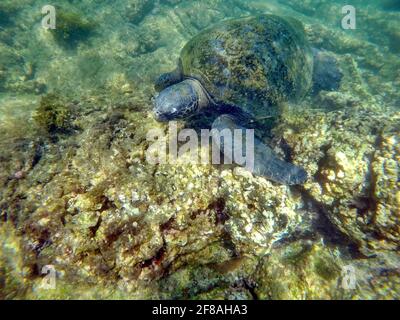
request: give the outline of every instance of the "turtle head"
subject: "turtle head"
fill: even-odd
[[[196,80],[189,79],[168,87],[159,93],[154,102],[154,113],[158,121],[168,121],[170,120],[187,118],[196,113],[198,109],[207,105],[208,105],[208,100],[200,83]]]

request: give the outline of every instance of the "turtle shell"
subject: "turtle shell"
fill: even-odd
[[[310,89],[312,80],[313,64],[312,51],[305,37],[303,26],[299,21],[291,18],[285,18],[273,15],[260,15],[258,16],[225,21],[200,33],[189,41],[181,51],[181,65],[183,76],[190,78],[194,78],[200,81],[211,96],[215,102],[236,106],[240,108],[253,116],[263,116],[269,113],[272,106],[284,101],[295,101],[303,97]]]

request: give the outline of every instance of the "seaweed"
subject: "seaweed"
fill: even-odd
[[[89,52],[79,57],[77,64],[79,70],[79,74],[82,80],[86,80],[96,82],[100,81],[104,75],[103,69],[105,65],[103,58],[96,52]]]
[[[282,257],[282,262],[294,265],[299,265],[302,261],[303,263],[310,254],[311,248],[311,247],[300,242],[299,243],[295,243],[288,246]]]
[[[65,11],[61,9],[57,10],[56,22],[56,28],[53,30],[51,30],[55,39],[59,45],[66,47],[75,47],[79,42],[87,40],[94,32],[97,25],[94,21],[87,19],[83,17],[79,14],[75,12],[71,11]]]
[[[4,26],[10,24],[11,24],[12,20],[10,19],[18,10],[18,8],[13,5],[9,3],[0,3],[0,26]]]
[[[381,4],[381,5],[384,10],[391,11],[400,11],[400,0],[384,0]]]
[[[37,109],[35,114],[34,119],[39,126],[44,129],[49,133],[69,132],[72,128],[72,113],[70,108],[63,100],[59,95],[52,93],[46,95],[42,97],[38,108]]]
[[[328,258],[327,259],[321,258],[323,257],[318,257],[314,263],[314,269],[317,274],[324,279],[328,281],[330,281],[336,279],[340,274],[338,266],[335,264],[333,260]]]

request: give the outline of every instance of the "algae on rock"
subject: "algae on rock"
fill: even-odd
[[[80,14],[76,12],[63,10],[61,7],[57,12],[56,29],[50,31],[53,33],[55,39],[60,45],[67,46],[75,46],[81,41],[86,40],[89,36],[93,34],[96,29],[97,24],[91,20],[87,19]]]
[[[29,269],[25,266],[22,239],[18,236],[17,232],[11,222],[2,222],[0,225],[0,299],[14,299],[23,298],[29,287],[28,275],[29,277]]]
[[[287,1],[290,6],[310,16],[297,15],[306,21],[307,34],[312,45],[335,53],[344,72],[344,80],[338,92],[322,92],[316,97],[310,97],[282,114],[275,129],[273,144],[287,146],[286,156],[293,162],[306,168],[312,178],[302,187],[280,186],[232,166],[172,164],[168,165],[146,163],[146,153],[150,145],[145,136],[150,129],[168,130],[164,124],[156,122],[151,115],[152,77],[174,65],[181,47],[201,29],[222,19],[262,11],[277,13],[285,11],[268,3],[213,0],[207,1],[172,0],[154,4],[140,0],[132,2],[132,16],[122,11],[113,23],[103,23],[97,37],[89,38],[99,28],[81,15],[59,10],[60,31],[15,33],[15,40],[46,56],[31,73],[22,71],[34,58],[10,46],[14,34],[1,30],[0,37],[6,39],[0,46],[0,88],[17,92],[23,89],[25,83],[36,79],[74,98],[65,98],[51,94],[43,97],[34,117],[37,124],[51,134],[47,135],[32,129],[22,116],[8,117],[1,124],[1,132],[10,142],[0,155],[0,196],[1,284],[5,298],[119,298],[128,299],[215,298],[302,299],[399,298],[398,248],[399,244],[399,112],[385,113],[399,101],[398,56],[391,51],[398,36],[392,32],[387,39],[377,39],[379,27],[388,30],[392,27],[379,12],[371,17],[371,38],[353,36],[337,29],[329,28],[316,19],[316,13],[329,5],[329,1]],[[37,272],[45,265],[54,265],[57,271],[57,288],[53,291],[40,289],[42,278]],[[342,290],[342,267],[352,264],[357,272],[357,288],[353,291]],[[335,242],[320,230],[321,216],[341,238]],[[72,54],[58,46],[74,47],[90,38],[94,42],[81,46]],[[111,9],[107,1],[103,8],[99,3],[99,17],[108,17]],[[76,125],[81,129],[73,135],[51,135],[71,130]],[[332,21],[334,6],[320,16]],[[27,26],[37,26],[37,21],[28,20]],[[29,103],[25,101],[26,112],[31,112]],[[387,17],[394,22],[395,12]],[[150,13],[141,19],[140,12]],[[56,57],[49,65],[48,57]],[[47,41],[53,35],[56,41]]]
[[[66,132],[72,128],[72,116],[71,107],[58,95],[53,93],[45,95],[41,98],[40,103],[36,111],[34,118],[38,125],[50,133],[62,132]]]

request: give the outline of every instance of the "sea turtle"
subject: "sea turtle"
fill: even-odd
[[[244,129],[251,121],[270,114],[281,101],[297,101],[305,96],[309,91],[334,90],[338,88],[342,76],[336,65],[335,60],[320,50],[312,49],[306,39],[302,23],[293,18],[264,14],[256,16],[228,20],[203,31],[189,41],[181,51],[178,67],[172,72],[161,75],[154,86],[159,93],[154,100],[154,112],[157,120],[161,121],[188,118],[207,108],[216,111],[218,115],[212,125],[212,129]],[[308,173],[302,168],[282,160],[265,144],[256,137],[254,145],[254,172],[276,182],[290,185],[305,183]],[[232,150],[225,147],[221,141],[217,141],[222,153],[228,155]]]

